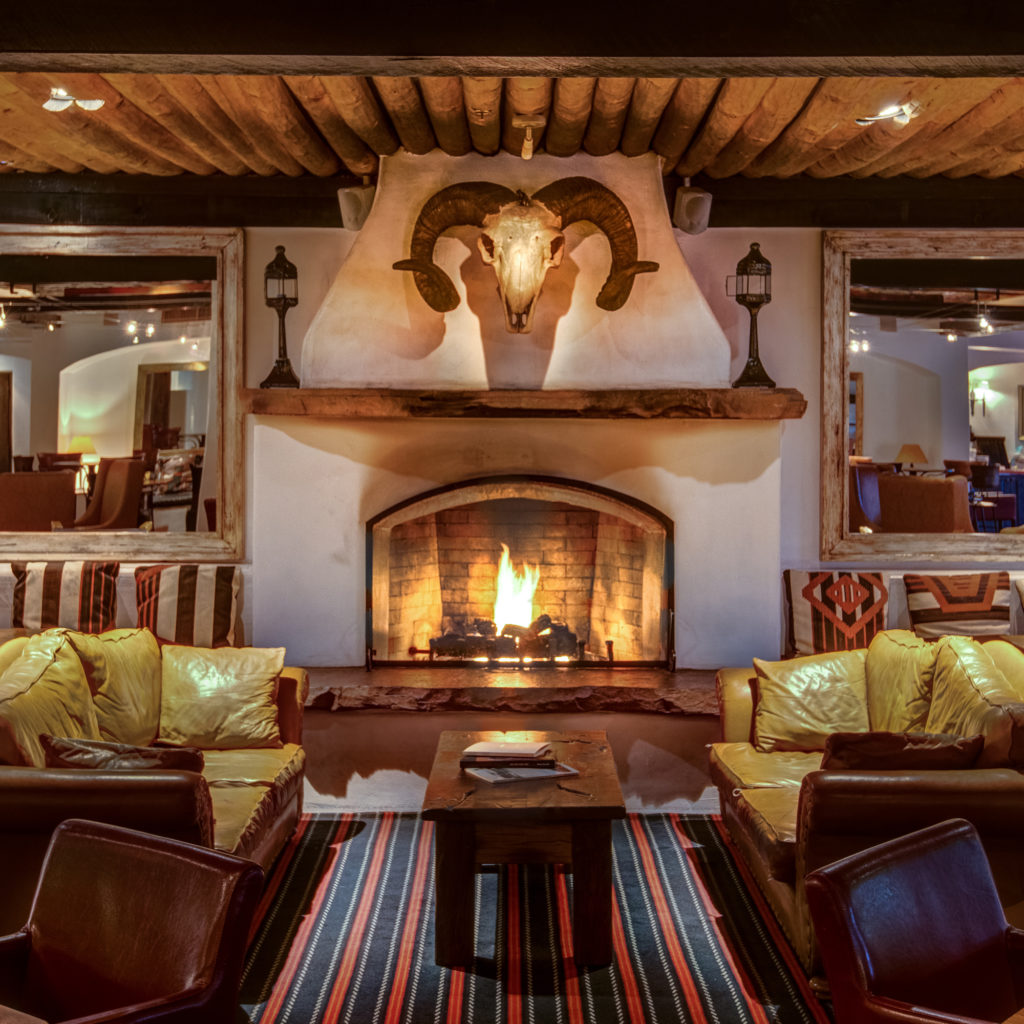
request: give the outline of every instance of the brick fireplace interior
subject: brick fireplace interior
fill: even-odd
[[[503,477],[453,485],[428,492],[381,513],[368,523],[368,621],[374,660],[390,663],[435,663],[520,659],[593,664],[669,665],[671,661],[671,522],[656,510],[621,494],[575,482],[551,478]],[[512,623],[498,637],[494,606],[503,545],[508,548],[512,566],[522,575],[527,564],[539,574],[528,621]]]

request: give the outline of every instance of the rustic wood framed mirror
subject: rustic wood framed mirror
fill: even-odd
[[[0,532],[0,560],[115,558],[122,561],[235,561],[244,557],[244,443],[238,396],[243,357],[243,232],[235,229],[0,226],[0,372],[13,366],[12,445],[3,473],[15,468],[39,473],[41,450],[79,454],[84,465],[104,457],[145,459],[149,469],[140,508],[141,528],[93,531],[64,528],[41,532]],[[148,381],[160,381],[159,394],[138,394]],[[139,413],[148,421],[141,445]],[[78,490],[84,492],[88,476],[81,474]],[[79,515],[88,495],[79,493]]]
[[[1001,422],[974,400],[973,379],[978,367],[1010,365],[1004,390],[1015,395],[1014,375],[1024,371],[1024,232],[1009,230],[968,231],[958,230],[825,231],[823,242],[823,310],[820,544],[822,559],[884,563],[944,561],[985,562],[1024,560],[1024,534],[1003,533],[975,522],[973,532],[864,532],[852,529],[850,476],[850,434],[849,411],[851,374],[874,369],[858,380],[865,397],[862,413],[863,455],[882,463],[893,463],[902,444],[924,445],[927,475],[941,476],[954,459],[971,464],[974,434],[1003,433]],[[912,419],[909,410],[919,407],[938,408],[941,422],[925,423]],[[910,398],[902,382],[912,377],[926,399]],[[1015,421],[1009,427],[1008,462],[1013,460]],[[867,354],[862,343],[869,338],[884,350]],[[880,409],[887,422],[885,431],[875,430]],[[994,321],[993,333],[986,337],[987,319]]]

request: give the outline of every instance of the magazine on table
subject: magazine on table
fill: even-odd
[[[556,763],[554,767],[469,767],[465,769],[465,773],[488,784],[497,784],[567,777],[578,775],[578,770],[563,763]]]
[[[517,759],[551,757],[550,745],[545,741],[520,741],[486,740],[474,743],[463,750],[463,757],[513,758]]]

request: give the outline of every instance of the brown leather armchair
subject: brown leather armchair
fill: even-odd
[[[27,925],[18,932],[0,939],[0,1020],[55,1023],[97,1018],[105,1022],[217,1024],[235,1019],[244,954],[262,887],[263,871],[252,862],[185,843],[90,821],[68,820],[54,832]]]
[[[974,1024],[1003,1021],[1024,1003],[1024,932],[1007,925],[984,850],[973,826],[964,819],[952,819],[881,844],[813,871],[806,878],[806,894],[830,988],[837,1024],[911,1024],[916,1021]]]
[[[145,470],[145,465],[141,460],[124,458],[120,459],[100,459],[93,496],[84,514],[74,521],[74,529],[81,530],[135,529],[138,525]]]

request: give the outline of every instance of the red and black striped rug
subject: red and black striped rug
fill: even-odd
[[[411,812],[306,817],[274,871],[252,943],[242,984],[242,1019],[261,1024],[549,1024],[653,1024],[827,1024],[829,1018],[815,999],[771,917],[730,852],[720,821],[715,817],[645,814],[614,822],[614,963],[606,968],[577,969],[572,958],[570,916],[572,874],[539,866],[512,866],[477,875],[477,957],[470,971],[452,971],[433,963],[432,825]]]

